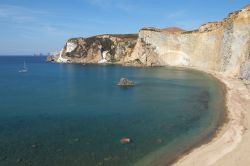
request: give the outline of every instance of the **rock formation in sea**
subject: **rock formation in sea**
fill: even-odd
[[[126,87],[134,86],[135,84],[133,81],[129,80],[126,78],[121,78],[117,85],[119,86]]]
[[[75,38],[68,40],[61,52],[56,61],[59,62],[86,63],[116,63],[125,65],[148,66],[180,66],[193,67],[220,72],[228,76],[236,77],[244,80],[250,84],[250,4],[244,8],[238,11],[229,14],[223,21],[217,22],[210,22],[201,26],[197,29],[192,31],[187,31],[177,28],[158,29],[156,28],[144,28],[139,31],[138,37],[135,35],[101,35],[88,38]]]

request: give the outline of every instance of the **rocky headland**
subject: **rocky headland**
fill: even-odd
[[[179,160],[175,165],[249,165],[250,161],[249,157],[250,135],[248,128],[250,124],[250,94],[249,90],[250,78],[250,4],[240,10],[229,14],[224,20],[217,22],[210,22],[200,26],[198,29],[191,31],[185,31],[179,28],[168,28],[164,29],[152,28],[144,28],[140,30],[138,35],[101,35],[88,38],[77,38],[69,39],[58,55],[51,57],[51,60],[60,63],[111,63],[135,66],[174,66],[192,68],[204,71],[213,75],[226,85],[227,89],[226,100],[226,105],[228,109],[228,121],[212,141],[207,144],[195,149],[190,153]]]
[[[101,35],[85,38],[75,38],[69,39],[63,48],[58,55],[50,56],[48,60],[57,62],[62,63],[111,63],[124,64],[124,58],[130,55],[136,43],[138,36],[137,34],[125,34],[123,35]]]
[[[117,35],[100,35],[87,38],[73,38],[68,40],[59,55],[55,56],[53,60],[57,62],[84,63],[113,63],[125,65],[148,66],[175,66],[198,67],[204,69],[222,72],[226,75],[243,79],[250,84],[250,6],[246,6],[246,7],[238,11],[231,13],[223,20],[219,22],[210,22],[201,26],[197,29],[192,31],[185,31],[177,27],[163,29],[151,28],[142,28],[139,32],[139,34]]]

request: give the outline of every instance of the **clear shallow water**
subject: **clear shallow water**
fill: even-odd
[[[112,65],[83,65],[46,63],[44,57],[0,57],[0,166],[7,166],[13,165],[26,166],[87,166],[104,165],[108,166],[147,165],[160,165],[168,163],[188,149],[211,135],[223,118],[223,89],[218,81],[203,73],[195,71],[172,68],[135,68]],[[119,88],[116,84],[121,77],[127,77],[137,83],[135,87],[127,89]],[[122,137],[129,137],[134,141],[130,144],[124,146],[119,142]],[[17,73],[23,64],[24,59],[29,69],[29,73]]]

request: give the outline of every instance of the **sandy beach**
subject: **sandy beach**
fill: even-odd
[[[227,90],[226,95],[227,116],[228,120],[222,127],[211,141],[199,147],[194,149],[189,153],[180,158],[177,162],[172,165],[177,166],[216,166],[236,166],[234,165],[244,166],[249,165],[250,161],[249,155],[250,153],[250,133],[248,129],[250,124],[250,93],[249,88],[245,85],[243,81],[235,78],[231,78],[227,77],[220,73],[216,73],[212,71],[208,71],[200,70],[210,74],[211,74],[225,84]]]

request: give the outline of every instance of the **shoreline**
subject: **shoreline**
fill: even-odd
[[[221,125],[214,132],[210,137],[197,144],[189,149],[174,160],[169,164],[172,166],[212,166],[210,165],[219,166],[224,166],[247,165],[250,163],[250,159],[247,154],[250,154],[250,148],[248,151],[248,147],[250,147],[250,132],[248,131],[248,127],[250,124],[250,113],[247,112],[248,108],[250,109],[250,90],[244,82],[244,81],[239,79],[227,76],[223,73],[217,72],[211,70],[207,70],[195,67],[175,66],[160,66],[163,67],[173,67],[186,69],[200,71],[210,75],[216,79],[222,84],[225,91],[225,99],[224,97],[225,105],[225,118]],[[126,65],[125,65],[125,67],[131,67]],[[247,136],[248,140],[245,138]]]
[[[242,165],[250,163],[250,159],[246,158],[242,159],[241,157],[240,159],[243,163],[239,163],[239,158],[234,158],[235,155],[240,156],[243,152],[249,151],[246,145],[244,146],[238,151],[235,150],[240,143],[250,145],[250,141],[245,140],[243,143],[242,137],[250,134],[247,130],[247,124],[250,120],[246,118],[247,113],[247,108],[250,108],[250,94],[249,90],[243,82],[242,80],[237,79],[224,76],[223,73],[220,73],[212,71],[208,71],[201,69],[193,67],[179,67],[182,68],[192,69],[204,72],[213,76],[214,78],[219,80],[224,86],[226,91],[225,94],[225,112],[226,117],[221,127],[219,127],[213,136],[205,143],[185,153],[175,160],[172,164],[172,166],[191,166],[189,165],[197,166],[204,165],[202,166],[215,165],[238,165]],[[230,157],[226,157],[229,155]]]
[[[152,154],[150,154],[146,157],[142,158],[143,159],[138,161],[135,165],[149,166],[154,165],[174,165],[184,158],[192,153],[194,149],[196,149],[204,145],[208,144],[214,140],[214,138],[219,137],[221,133],[223,133],[224,126],[229,122],[228,114],[228,110],[226,102],[227,102],[226,98],[228,89],[226,84],[223,82],[211,72],[209,72],[199,69],[191,67],[175,66],[155,66],[152,68],[157,67],[163,68],[168,67],[178,69],[196,71],[202,73],[200,74],[205,74],[210,76],[211,77],[221,85],[218,86],[220,86],[223,92],[223,109],[221,114],[223,114],[218,123],[214,129],[214,130],[206,134],[206,136],[204,135],[202,139],[198,140],[192,145],[182,152],[181,152],[171,159],[169,160],[164,160],[163,156],[167,153],[165,153],[161,151],[162,149],[158,152],[157,157],[160,157],[156,160],[151,160],[150,158]],[[125,66],[121,65],[124,67],[139,67],[137,66]],[[147,68],[151,68],[153,67],[142,66]],[[190,164],[186,165],[190,166]]]

